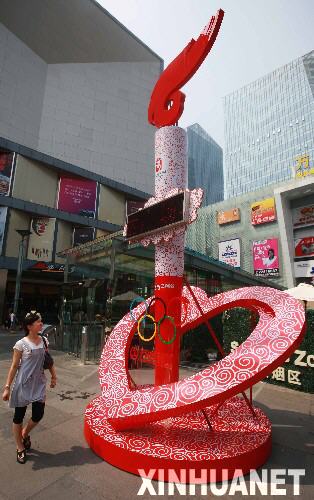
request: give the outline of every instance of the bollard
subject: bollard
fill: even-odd
[[[86,356],[88,340],[87,335],[87,326],[83,326],[82,329],[81,349],[81,361],[84,365],[86,361]]]

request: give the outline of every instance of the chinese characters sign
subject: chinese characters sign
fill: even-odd
[[[272,222],[276,220],[275,206],[275,202],[274,198],[268,198],[251,204],[251,221],[252,225],[256,225],[266,223]]]
[[[232,208],[234,209],[226,210],[222,210],[217,212],[217,223],[220,225],[240,220],[240,212],[239,208]]]
[[[219,261],[234,267],[240,267],[240,239],[235,239],[219,242]]]
[[[293,222],[293,226],[296,227],[305,227],[309,225],[313,225],[314,223],[314,205],[309,205],[307,206],[300,207],[292,209]]]
[[[266,239],[268,240],[253,241],[253,263],[254,275],[266,278],[266,277],[270,277],[279,276],[279,270],[278,247],[278,239]]]
[[[89,217],[95,217],[96,207],[96,199],[97,183],[94,181],[84,179],[61,177],[59,187],[59,194],[57,208],[67,212]]]

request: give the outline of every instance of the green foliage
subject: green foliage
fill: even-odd
[[[306,313],[306,332],[303,341],[297,349],[299,351],[305,351],[306,355],[301,354],[302,358],[298,362],[297,359],[299,355],[294,353],[287,362],[283,364],[284,370],[284,380],[278,380],[274,377],[278,376],[271,373],[265,380],[270,383],[288,387],[292,389],[312,393],[314,393],[314,369],[310,365],[314,365],[314,311],[309,309]],[[239,346],[250,334],[254,325],[252,323],[251,312],[246,309],[236,308],[225,312],[223,320],[223,330],[224,348],[225,352],[229,354],[232,349],[232,342],[238,342]],[[293,372],[299,372],[298,379],[301,383],[301,385],[290,382],[293,377]],[[306,364],[306,366],[300,366],[296,363]]]

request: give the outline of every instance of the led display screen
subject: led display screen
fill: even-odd
[[[185,193],[183,192],[176,195],[129,215],[127,219],[127,230],[126,235],[127,239],[133,239],[146,234],[167,228],[170,226],[184,222],[185,206]]]

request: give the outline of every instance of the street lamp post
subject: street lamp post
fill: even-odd
[[[14,301],[13,312],[15,316],[16,316],[18,308],[20,291],[21,279],[23,267],[24,257],[24,252],[25,246],[24,242],[26,238],[27,237],[31,234],[32,234],[30,230],[17,229],[16,231],[22,238],[19,244],[18,262],[16,280],[15,292]]]

